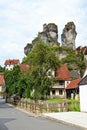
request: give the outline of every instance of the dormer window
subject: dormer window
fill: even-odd
[[[59,81],[59,85],[64,85],[64,81],[60,80],[62,81]]]

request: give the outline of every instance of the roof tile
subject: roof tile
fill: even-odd
[[[17,59],[12,59],[14,60],[8,59],[10,60],[6,60],[4,64],[4,65],[8,65],[13,64],[14,65],[19,63],[19,60]]]
[[[68,89],[73,89],[78,88],[78,86],[79,82],[80,84],[81,78],[73,80],[69,83],[71,84],[67,84],[69,85],[65,88]]]
[[[70,72],[69,71],[65,63],[64,65],[63,65],[58,69],[56,73],[56,78],[55,76],[56,80],[65,80],[63,81],[67,80],[71,80]]]
[[[25,71],[29,69],[30,67],[30,65],[29,64],[23,63],[24,64],[20,64],[20,69],[21,71]]]

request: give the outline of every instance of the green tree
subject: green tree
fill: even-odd
[[[31,64],[31,72],[30,74],[32,78],[32,88],[34,91],[33,98],[36,99],[42,99],[47,98],[45,97],[49,94],[50,86],[51,88],[54,82],[54,78],[52,74],[52,71],[56,71],[55,70],[59,65],[60,63],[58,58],[53,50],[48,46],[42,42],[40,42],[42,41],[38,42],[37,46],[36,44],[35,46],[29,55],[25,58],[23,60],[28,63]]]
[[[12,69],[14,70],[5,70],[5,76],[6,90],[7,94],[12,95],[12,94],[16,94],[18,96],[23,97],[27,97],[25,96],[29,97],[28,93],[30,90],[26,90],[29,88],[30,89],[30,87],[32,91],[32,86],[31,88],[32,84],[32,79],[31,79],[29,75],[28,77],[28,72],[26,75],[25,72],[23,74],[20,70],[20,67],[18,66],[16,66]]]
[[[5,70],[5,68],[1,66],[0,67],[0,72],[4,72]]]
[[[30,98],[30,90],[29,86],[27,86],[26,91],[26,98]]]
[[[27,87],[26,78],[23,74],[20,73],[20,77],[17,83],[17,92],[16,92],[18,96],[22,97],[20,98],[25,97],[25,92]]]
[[[73,63],[76,63],[77,58],[75,54],[76,53],[70,53],[72,54],[68,54],[62,61],[62,63],[71,63],[69,64]]]
[[[18,89],[17,86],[18,80],[19,82],[20,74],[20,70],[19,66],[16,66],[12,69],[14,70],[5,70],[4,75],[5,73],[5,78],[6,88],[6,92],[11,95],[14,94],[16,94]]]

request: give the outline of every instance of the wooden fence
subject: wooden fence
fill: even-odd
[[[79,104],[79,102],[69,102],[69,103],[65,101],[64,101],[60,103],[50,103],[41,101],[27,100],[23,99],[19,100],[14,100],[8,99],[7,102],[16,106],[22,109],[26,109],[24,110],[37,114],[48,112],[63,112],[72,111],[73,109],[75,110],[78,108]],[[73,108],[77,108],[75,109]]]

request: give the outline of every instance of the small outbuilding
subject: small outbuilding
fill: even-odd
[[[78,100],[79,98],[79,89],[78,85],[81,80],[81,78],[79,78],[74,80],[73,80],[67,85],[66,90],[66,96],[67,98],[76,99]]]
[[[81,81],[80,80],[79,86],[80,94],[79,92],[80,96],[80,110],[83,112],[87,112],[87,75],[85,75]]]

